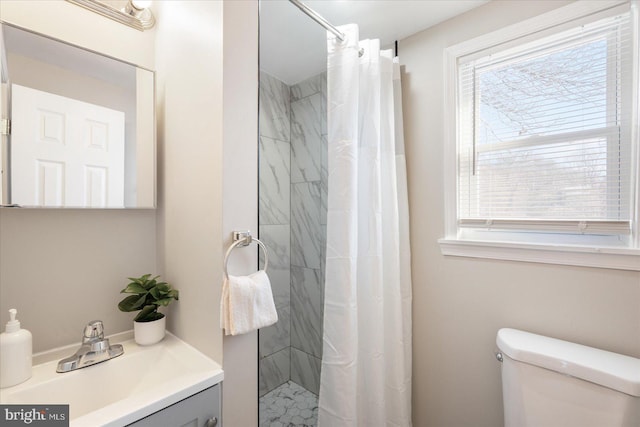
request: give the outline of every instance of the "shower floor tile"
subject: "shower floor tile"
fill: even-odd
[[[317,396],[297,384],[293,382],[289,381],[266,394],[259,399],[259,405],[260,427],[315,427],[317,423],[318,401]]]

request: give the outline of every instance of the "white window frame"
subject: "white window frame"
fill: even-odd
[[[596,267],[640,271],[640,170],[640,158],[638,122],[640,90],[638,81],[640,49],[638,38],[638,0],[622,1],[579,1],[525,21],[448,48],[444,52],[445,81],[445,237],[438,241],[443,255]],[[635,187],[634,193],[631,235],[623,241],[611,236],[595,236],[566,233],[493,231],[486,231],[486,226],[478,229],[461,228],[458,223],[458,152],[457,147],[458,117],[458,59],[492,47],[522,42],[565,27],[575,26],[576,20],[596,14],[606,14],[630,8],[634,34],[633,87],[634,96],[632,110],[633,119],[631,137],[634,142],[632,183]]]

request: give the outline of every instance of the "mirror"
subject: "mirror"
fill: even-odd
[[[10,118],[10,126],[2,137],[2,177],[1,200],[3,206],[73,208],[154,208],[156,201],[155,127],[154,72],[1,22],[2,100],[0,111],[2,118]]]

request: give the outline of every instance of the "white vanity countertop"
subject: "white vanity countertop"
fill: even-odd
[[[123,426],[143,418],[221,382],[224,376],[221,366],[188,344],[168,332],[161,343],[145,347],[137,345],[133,340],[122,341],[125,354],[102,363],[62,374],[56,373],[57,359],[34,365],[31,379],[16,386],[0,390],[0,402],[10,404],[70,404],[70,427]],[[73,354],[74,350],[65,352],[61,358]],[[34,360],[42,360],[44,356],[37,356]],[[56,357],[63,353],[57,350]],[[112,339],[112,345],[118,341]]]

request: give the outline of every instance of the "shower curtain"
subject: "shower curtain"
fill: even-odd
[[[319,427],[390,426],[411,426],[411,290],[407,193],[400,96],[399,65],[394,59],[390,50],[380,51],[379,40],[358,41],[358,26],[351,24],[339,28],[347,37],[343,43],[328,33],[328,68],[327,72],[328,114],[328,204],[323,346],[318,421]]]

